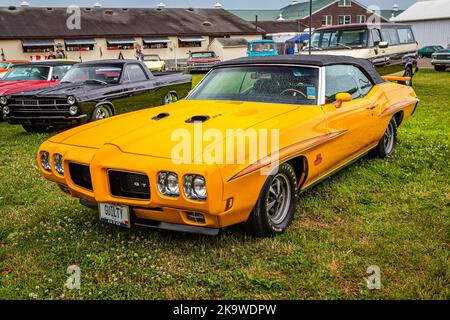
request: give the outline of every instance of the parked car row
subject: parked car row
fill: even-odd
[[[0,83],[0,105],[3,110],[4,119],[11,124],[20,124],[27,132],[34,132],[47,131],[50,127],[57,128],[77,125],[148,107],[172,103],[186,96],[192,87],[192,76],[179,73],[164,73],[152,74],[144,63],[136,60],[102,60],[76,64],[70,62],[54,61],[24,64],[11,69]]]

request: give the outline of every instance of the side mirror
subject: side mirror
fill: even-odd
[[[352,96],[348,93],[338,93],[336,96],[336,108],[341,108],[343,103],[346,102],[348,102],[352,100]]]
[[[59,78],[58,76],[52,76],[52,81],[56,81],[60,79]]]
[[[384,48],[388,48],[389,44],[387,41],[381,41],[378,43],[378,47],[384,49]]]

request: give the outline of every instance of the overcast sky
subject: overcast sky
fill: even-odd
[[[205,8],[212,7],[216,2],[220,2],[226,9],[278,9],[286,5],[290,4],[293,0],[270,0],[266,1],[260,0],[145,0],[147,1],[139,0],[26,0],[33,6],[45,6],[62,7],[70,5],[91,6],[96,2],[100,2],[104,7],[155,7],[158,3],[163,2],[169,7],[201,7]],[[359,1],[366,5],[376,5],[383,9],[390,9],[392,5],[397,4],[404,9],[416,1],[414,0],[361,0]],[[0,0],[0,6],[19,5],[23,0]]]

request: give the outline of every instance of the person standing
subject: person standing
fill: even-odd
[[[144,56],[141,46],[138,44],[136,44],[135,47],[135,58],[140,61],[143,61],[144,60]]]

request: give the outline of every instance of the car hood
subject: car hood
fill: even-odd
[[[50,86],[55,86],[59,83],[50,81],[30,80],[24,80],[22,81],[0,81],[0,95],[6,95],[20,92],[24,91],[28,91],[37,89]]]
[[[192,117],[202,115],[210,118],[201,125],[204,134],[208,129],[213,129],[216,133],[219,131],[223,138],[230,136],[230,130],[247,129],[282,114],[295,110],[299,106],[293,105],[243,102],[182,100],[175,104],[138,111],[95,122],[69,130],[51,138],[49,141],[70,145],[93,148],[100,148],[106,144],[115,145],[124,152],[171,159],[180,160],[171,154],[175,146],[179,145],[181,137],[189,136],[191,142],[194,136],[194,130],[198,130],[200,126],[185,122]],[[170,115],[160,120],[153,120],[154,117],[162,113],[166,113]],[[195,156],[194,143],[191,143],[192,160]],[[205,142],[203,146],[208,146],[212,142]]]
[[[59,83],[57,86],[48,88],[43,88],[27,92],[23,95],[38,96],[65,96],[72,95],[78,97],[76,98],[82,97],[90,92],[90,91],[97,90],[100,88],[104,88],[111,85],[91,84],[87,84],[79,82],[80,83]]]

